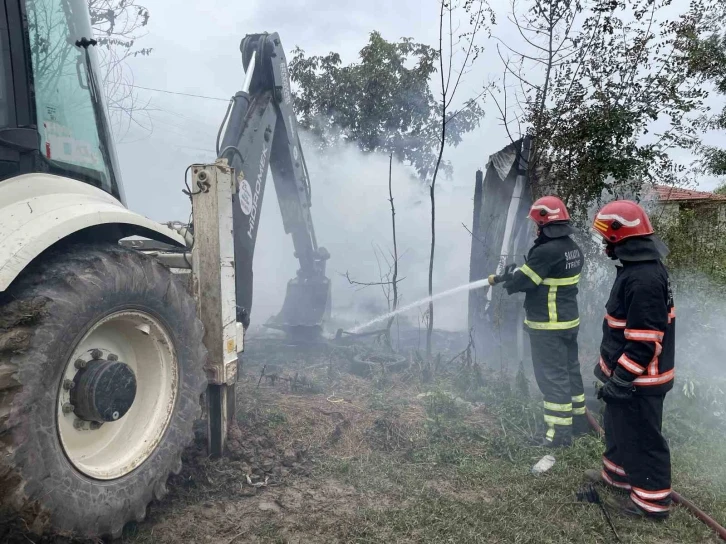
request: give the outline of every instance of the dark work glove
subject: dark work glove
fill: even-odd
[[[516,263],[512,263],[507,265],[506,264],[503,274],[501,275],[502,279],[504,282],[511,281],[513,278],[513,273],[516,267]]]
[[[512,263],[505,266],[504,271],[499,275],[490,275],[488,278],[489,285],[495,285],[513,280],[513,272],[516,267],[516,263]]]
[[[505,266],[504,271],[498,276],[496,276],[496,283],[502,283],[510,281],[513,279],[513,272],[516,267],[516,263],[512,263]]]
[[[612,377],[606,382],[604,386],[600,388],[597,394],[597,398],[601,399],[607,403],[621,403],[628,402],[632,397],[636,387],[630,382],[624,380],[613,373]]]

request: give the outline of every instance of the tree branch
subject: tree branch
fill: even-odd
[[[490,88],[488,88],[489,95],[491,96],[494,101],[496,106],[499,111],[501,116],[500,118],[509,138],[512,143],[514,143],[514,139],[513,139],[507,124],[506,103],[506,89],[504,92],[505,102],[504,111],[501,107],[497,98]]]
[[[545,48],[534,43],[525,35],[523,31],[525,28],[519,21],[516,14],[515,1],[511,2],[512,8],[512,15],[514,19],[514,23],[518,31],[524,40],[532,47],[546,53],[547,51]],[[535,32],[539,34],[547,34],[542,31],[538,29],[526,29],[529,31]]]
[[[355,280],[351,278],[348,271],[343,274],[342,272],[340,275],[346,278],[350,285],[354,285],[364,287],[381,286],[390,285],[394,285],[394,280],[389,281],[369,282],[362,282]],[[403,277],[395,280],[395,282],[399,283],[405,280],[407,278]]]
[[[517,78],[520,82],[528,86],[533,89],[540,90],[540,87],[526,80],[509,68],[506,68],[509,72],[511,74]],[[504,59],[502,55],[497,44],[497,52],[503,64],[508,65],[509,61]]]
[[[452,69],[453,59],[453,37],[452,18],[452,14],[453,10],[451,6],[448,7],[449,17],[449,64],[448,68],[447,81],[443,92],[445,96],[448,94],[449,85],[451,80]]]
[[[460,71],[453,89],[449,98],[449,102],[445,105],[449,107],[455,95],[464,72],[469,61],[476,36],[478,32],[479,28],[483,24],[482,20],[484,9],[482,1],[480,0],[475,23],[471,33],[471,37],[469,41],[469,45],[463,62],[461,71]]]

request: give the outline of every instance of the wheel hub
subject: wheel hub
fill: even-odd
[[[116,421],[123,417],[131,407],[136,396],[137,386],[136,377],[131,367],[109,355],[108,359],[96,359],[84,364],[75,375],[70,393],[70,398],[74,413],[80,420],[99,423]]]
[[[89,477],[100,480],[112,480],[128,474],[149,459],[163,441],[175,409],[179,384],[179,367],[173,339],[163,324],[145,311],[125,310],[110,314],[94,323],[67,359],[59,389],[56,418],[58,435],[65,454],[75,469]]]

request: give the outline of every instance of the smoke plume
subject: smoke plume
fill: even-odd
[[[373,247],[378,247],[390,257],[392,249],[391,217],[388,193],[389,157],[383,154],[361,152],[351,144],[320,151],[306,137],[303,142],[312,186],[312,212],[318,243],[331,253],[327,271],[332,283],[332,315],[336,326],[349,327],[388,311],[386,300],[380,288],[375,286],[364,289],[350,285],[344,274],[359,282],[380,282],[379,269]],[[427,186],[415,177],[413,170],[394,159],[392,175],[399,251],[399,278],[404,278],[400,285],[404,305],[426,296],[430,237],[430,204]],[[434,283],[436,293],[468,282],[471,236],[461,224],[471,225],[473,206],[472,202],[475,172],[454,172],[459,184],[455,186],[449,179],[437,186],[436,234],[437,238]],[[272,183],[268,182],[255,254],[254,279],[253,323],[259,325],[281,309],[287,281],[294,276],[297,265],[290,237],[284,234]],[[466,292],[435,303],[435,327],[448,330],[467,329]],[[416,326],[419,316],[415,310],[406,317]],[[385,273],[389,268],[381,261]]]

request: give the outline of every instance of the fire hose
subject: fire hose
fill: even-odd
[[[693,515],[714,531],[722,540],[726,541],[726,529],[690,501],[675,491],[672,491],[672,498],[675,503],[684,507]],[[604,430],[593,416],[588,409],[585,414],[591,427],[602,437],[604,437]]]

